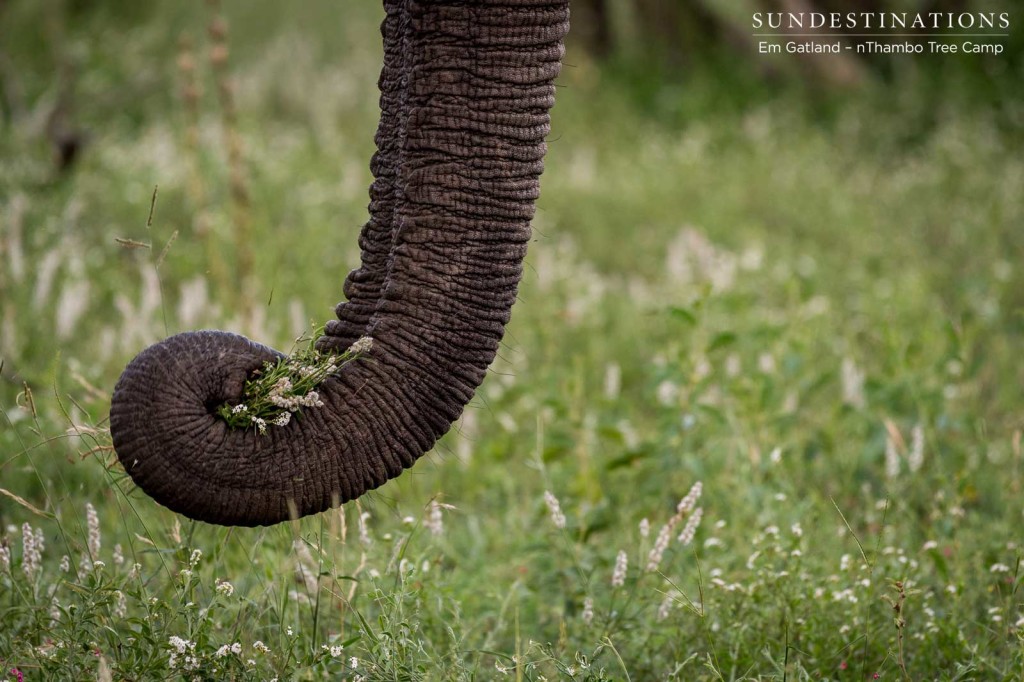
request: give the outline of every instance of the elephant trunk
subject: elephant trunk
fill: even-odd
[[[137,484],[157,501],[192,518],[227,525],[266,525],[324,510],[375,489],[410,466],[448,430],[473,395],[495,355],[516,296],[536,201],[554,91],[568,25],[568,0],[499,0],[475,3],[386,0],[384,27],[385,59],[380,81],[382,113],[374,159],[369,221],[361,233],[362,263],[345,281],[346,303],[340,304],[320,343],[323,350],[344,348],[361,335],[374,337],[369,359],[348,364],[319,388],[324,405],[264,434],[230,429],[216,414],[217,405],[240,399],[245,380],[277,352],[230,333],[204,331],[176,335],[141,352],[118,381],[111,408],[111,429],[118,457]]]

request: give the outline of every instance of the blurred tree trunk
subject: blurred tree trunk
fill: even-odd
[[[831,87],[848,88],[859,86],[865,79],[863,64],[849,53],[842,50],[839,54],[827,53],[803,53],[795,55],[805,66],[805,73]],[[812,0],[765,0],[765,10],[799,14],[828,11],[815,6]],[[809,28],[789,30],[784,23],[782,33],[818,34],[829,35],[829,42],[834,42],[834,32],[823,29],[818,30]],[[864,7],[871,3],[863,3],[858,6]],[[813,37],[804,40],[815,41]],[[858,11],[870,11],[865,8]]]
[[[613,53],[612,21],[609,11],[607,0],[577,0],[572,4],[573,18],[573,30],[578,32],[587,50],[596,57],[603,59],[608,57]]]
[[[767,79],[790,73],[815,86],[837,89],[857,88],[872,73],[892,68],[895,60],[858,55],[846,50],[836,53],[785,54],[767,60],[757,52],[758,40],[752,34],[750,16],[755,11],[810,13],[906,12],[910,13],[991,11],[992,7],[981,0],[572,0],[575,39],[596,59],[624,56],[640,68],[666,69],[676,73],[701,62],[716,68],[722,65],[721,57],[733,54]],[[837,31],[819,31],[831,41],[852,38],[841,34],[858,32],[844,28]],[[802,39],[813,42],[818,39],[810,35]],[[793,32],[816,33],[812,28]],[[905,67],[915,63],[905,59]]]
[[[692,55],[708,49],[720,42],[720,26],[715,17],[700,3],[693,0],[633,0],[641,34],[648,43],[647,47],[658,51],[671,66],[681,66],[692,60]]]

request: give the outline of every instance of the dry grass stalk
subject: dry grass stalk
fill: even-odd
[[[217,100],[220,106],[228,159],[234,245],[236,254],[236,264],[240,312],[247,328],[252,325],[254,317],[255,299],[252,295],[254,284],[254,251],[252,247],[251,212],[251,203],[244,163],[242,142],[238,127],[237,110],[234,98],[234,85],[230,77],[228,60],[229,56],[228,26],[221,11],[219,0],[207,0],[213,14],[208,30],[210,41],[209,59],[216,81]]]
[[[194,213],[192,226],[194,233],[202,242],[210,274],[219,290],[231,291],[227,265],[217,244],[212,229],[207,196],[202,170],[200,138],[200,103],[202,96],[202,87],[197,71],[197,63],[193,42],[188,33],[182,33],[179,39],[178,65],[181,98],[186,121],[185,132],[185,148],[189,159],[188,168],[187,194],[194,208]]]

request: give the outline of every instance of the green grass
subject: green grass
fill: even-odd
[[[103,433],[111,389],[125,363],[147,344],[175,331],[209,326],[239,331],[280,348],[332,313],[345,273],[357,263],[356,236],[365,217],[379,52],[375,13],[358,10],[341,23],[326,2],[298,16],[265,2],[246,12],[230,4],[232,58],[249,191],[256,285],[237,291],[226,144],[205,58],[199,150],[186,145],[186,112],[176,93],[176,36],[183,29],[201,42],[206,13],[167,2],[118,26],[102,15],[86,15],[66,27],[79,68],[78,119],[92,137],[74,173],[55,177],[47,148],[27,118],[0,133],[0,406],[0,529],[11,570],[0,561],[0,664],[32,679],[341,679],[872,679],[1017,680],[1024,676],[1024,607],[1020,594],[1024,298],[1021,134],[982,108],[938,107],[923,135],[908,95],[879,88],[821,118],[792,96],[760,97],[716,115],[713,83],[696,81],[707,110],[667,121],[622,95],[623,85],[575,53],[563,75],[527,271],[500,358],[457,429],[403,477],[342,510],[268,529],[228,529],[192,523],[156,506],[125,479]],[[52,96],[47,56],[30,51],[34,5],[14,4],[0,44],[26,63],[22,86],[29,103]],[[703,483],[703,519],[691,544],[672,541],[656,570],[645,570],[657,535],[696,481]],[[24,572],[22,529],[26,522],[46,538],[39,571]],[[544,492],[559,499],[566,526],[555,527]],[[611,585],[618,552],[629,560],[623,585]],[[86,504],[94,506],[100,537],[90,544]],[[210,269],[213,256],[224,258],[226,282]],[[154,185],[160,187],[151,227],[147,222]],[[250,320],[235,312],[247,301],[258,311]],[[126,249],[115,237],[153,245]],[[202,206],[188,183],[204,187]],[[197,215],[213,230],[197,234]]]

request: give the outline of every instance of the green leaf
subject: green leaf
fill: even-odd
[[[698,320],[695,314],[690,310],[686,308],[678,306],[670,306],[669,309],[670,316],[681,321],[692,325],[696,325]]]
[[[733,332],[728,331],[717,334],[712,340],[707,349],[709,353],[728,346],[736,342],[738,336]]]
[[[605,466],[606,470],[613,470],[629,466],[636,462],[649,457],[651,453],[650,449],[646,448],[639,448],[634,450],[628,451],[621,455],[609,461]]]

